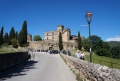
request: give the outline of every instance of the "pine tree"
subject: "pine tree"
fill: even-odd
[[[59,47],[60,51],[63,49],[62,38],[61,32],[59,32]]]
[[[78,49],[81,50],[82,46],[82,42],[79,30],[78,33]]]
[[[23,41],[22,42],[24,46],[27,42],[27,21],[25,21],[23,22],[22,31],[22,39]]]

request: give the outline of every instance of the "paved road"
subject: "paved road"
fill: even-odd
[[[31,61],[27,61],[25,65],[25,63],[23,63],[18,66],[16,67],[18,68],[13,68],[5,72],[1,73],[0,74],[0,81],[76,81],[76,77],[75,76],[72,72],[72,70],[71,72],[68,66],[67,66],[59,55],[60,54],[53,54],[49,55],[51,54],[41,53],[32,53],[35,54],[35,58],[33,62],[33,60]]]

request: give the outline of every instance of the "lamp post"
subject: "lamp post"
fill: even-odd
[[[90,35],[91,37],[90,29],[90,25],[92,18],[92,13],[90,11],[86,13],[85,17],[88,23],[89,29],[89,39],[90,45],[89,43],[90,53],[90,62],[92,62],[92,58],[91,47],[91,42]]]

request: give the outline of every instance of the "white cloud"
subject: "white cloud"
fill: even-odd
[[[113,38],[109,38],[105,41],[120,41],[120,36],[117,36]]]

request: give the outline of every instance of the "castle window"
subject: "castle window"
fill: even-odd
[[[54,39],[54,37],[51,38]]]
[[[52,32],[52,35],[54,35],[54,32]]]
[[[48,36],[47,39],[48,41]]]
[[[48,37],[48,32],[47,35]]]

